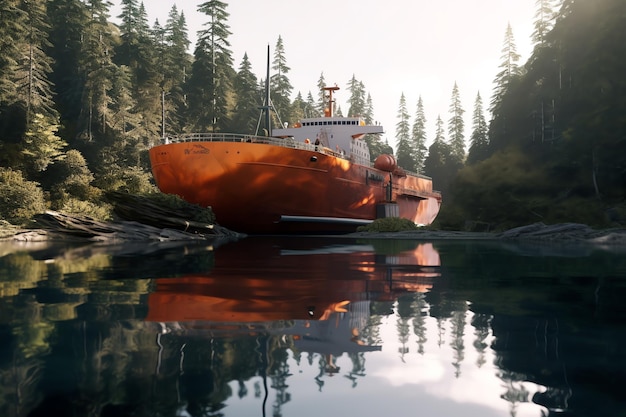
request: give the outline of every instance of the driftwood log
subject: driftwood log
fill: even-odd
[[[203,222],[192,220],[199,217],[204,209],[199,206],[191,204],[186,204],[182,207],[176,208],[169,206],[165,207],[150,199],[142,196],[118,192],[108,193],[106,198],[114,204],[114,212],[121,220],[130,221],[135,221],[144,224],[160,228],[169,228],[192,233],[209,234],[237,234],[216,224],[214,216],[211,216],[210,221]]]

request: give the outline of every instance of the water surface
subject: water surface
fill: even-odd
[[[626,415],[626,400],[622,394],[626,379],[626,255],[620,248],[562,244],[532,244],[494,242],[363,240],[340,238],[287,238],[257,237],[229,243],[144,244],[0,247],[0,416],[317,416],[321,415],[536,416]]]

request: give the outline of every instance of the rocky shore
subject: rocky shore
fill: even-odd
[[[100,222],[87,217],[65,215],[57,212],[50,211],[36,217],[38,227],[33,229],[21,229],[6,223],[0,225],[0,240],[8,240],[25,242],[48,241],[86,240],[102,242],[110,241],[160,241],[207,240],[219,238],[239,239],[246,236],[216,225],[169,219],[170,223],[157,226],[134,221]],[[389,239],[434,240],[487,240],[539,242],[572,242],[608,245],[626,245],[626,228],[618,228],[597,230],[583,224],[573,223],[565,223],[550,225],[537,223],[515,228],[500,233],[451,231],[441,231],[425,229],[395,232],[356,232],[340,236],[350,238]]]
[[[170,241],[203,240],[222,238],[239,238],[244,236],[217,225],[186,220],[179,218],[160,218],[162,226],[157,226],[136,221],[121,220],[105,222],[100,221],[84,216],[74,216],[52,211],[48,211],[35,217],[34,222],[37,227],[26,229],[20,228],[6,224],[0,225],[0,240],[8,240],[21,242],[80,241],[109,242],[140,241],[153,241],[163,242]]]
[[[349,234],[348,236],[386,239],[390,238],[397,239],[442,240],[510,240],[548,242],[584,242],[607,245],[626,245],[626,228],[618,228],[598,230],[583,224],[573,223],[564,223],[552,225],[548,225],[541,223],[537,223],[515,228],[500,233],[476,232],[421,230],[394,232],[360,232]]]

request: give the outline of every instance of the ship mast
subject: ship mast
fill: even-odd
[[[327,99],[328,97],[328,105],[326,109],[325,110],[325,117],[333,117],[333,108],[334,104],[333,95],[333,91],[336,91],[340,89],[339,87],[335,85],[336,86],[330,87],[324,87],[321,89],[328,92]]]
[[[271,136],[271,121],[270,108],[271,110],[270,101],[270,47],[268,43],[267,52],[267,68],[266,72],[265,93],[265,109],[264,107],[265,115],[265,123],[267,131],[267,136]]]

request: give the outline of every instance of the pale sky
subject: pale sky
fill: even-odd
[[[384,137],[395,148],[395,130],[401,94],[405,94],[411,125],[415,116],[418,99],[421,94],[426,114],[429,145],[434,138],[436,117],[440,114],[447,130],[453,84],[457,81],[465,113],[465,136],[467,142],[471,134],[473,105],[478,91],[482,95],[487,122],[491,118],[487,111],[491,97],[494,77],[498,74],[507,23],[511,24],[518,52],[521,56],[520,65],[526,62],[530,54],[536,0],[390,0],[384,1],[362,0],[318,0],[314,1],[286,0],[223,0],[228,6],[231,49],[237,70],[246,52],[258,78],[265,78],[267,45],[273,50],[279,36],[283,39],[286,58],[290,71],[287,75],[296,93],[300,91],[305,99],[310,91],[317,98],[317,82],[323,72],[327,84],[341,87],[336,96],[343,113],[347,116],[349,92],[346,85],[353,75],[362,82],[372,98],[375,119],[386,128]],[[197,11],[198,0],[143,0],[152,26],[157,17],[163,25],[173,4],[185,14],[193,52],[197,33],[209,17]],[[119,14],[119,1],[114,0],[113,17]]]

